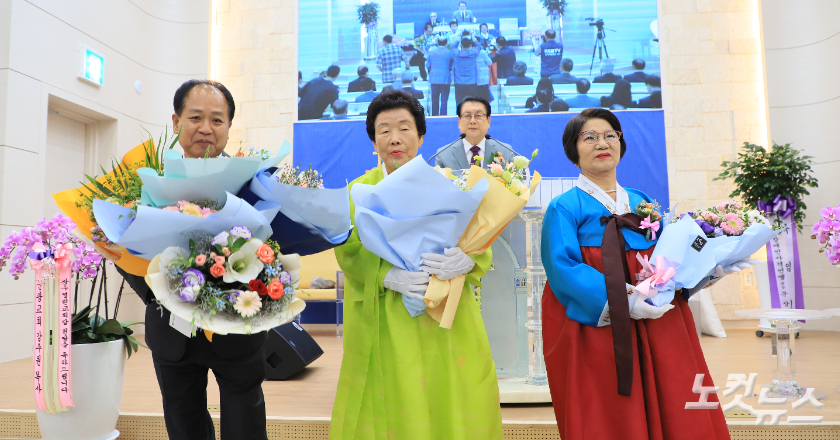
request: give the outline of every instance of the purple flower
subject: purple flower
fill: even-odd
[[[0,247],[0,258],[5,259],[6,259],[10,258],[11,248],[5,245],[1,246]]]
[[[196,269],[188,269],[184,272],[181,283],[183,287],[187,287],[200,286],[204,284],[205,280],[204,274],[200,271]]]
[[[291,283],[291,277],[289,273],[284,271],[280,274],[279,279],[282,284],[287,285]]]
[[[234,303],[235,303],[237,299],[242,293],[242,291],[233,291],[229,293],[228,292],[227,298],[229,302]]]
[[[695,220],[695,221],[700,227],[706,235],[710,234],[710,233],[714,232],[715,228],[704,221],[700,220]]]
[[[248,240],[252,238],[252,232],[247,228],[243,226],[234,226],[229,231],[232,236],[236,237],[240,237]]]
[[[714,229],[714,236],[716,237],[720,237],[724,235],[724,233],[721,228],[717,227],[715,228]]]
[[[178,296],[185,302],[194,302],[196,298],[197,294],[192,287],[184,287],[178,291]]]
[[[96,269],[90,268],[86,268],[83,272],[82,274],[83,278],[89,279],[92,278],[96,277],[97,273]]]
[[[222,232],[217,235],[214,238],[211,242],[212,245],[219,245],[224,246],[228,244],[228,240],[229,236],[228,232]]]

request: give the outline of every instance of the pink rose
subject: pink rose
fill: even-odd
[[[201,266],[205,264],[206,262],[206,257],[204,254],[200,254],[195,257],[195,261],[197,265]]]
[[[217,263],[213,265],[210,269],[210,273],[213,277],[218,278],[222,277],[226,272],[226,271],[222,264]]]
[[[216,256],[214,259],[215,263],[221,265],[223,265],[225,262],[225,257],[221,256]]]
[[[231,253],[229,249],[230,248],[225,247],[222,250],[223,254],[227,257],[228,257],[232,254]]]

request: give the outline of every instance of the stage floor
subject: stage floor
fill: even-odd
[[[324,350],[324,354],[304,371],[288,381],[268,381],[263,384],[268,416],[286,419],[328,419],[331,413],[343,350],[342,340],[335,337],[334,331],[312,330],[311,334]],[[784,406],[757,405],[757,397],[745,398],[745,402],[757,409],[787,409],[789,415],[823,416],[823,422],[840,422],[840,393],[835,389],[840,383],[840,334],[834,332],[804,331],[796,341],[797,362],[796,367],[800,385],[816,387],[826,392],[825,406],[818,410],[808,405],[794,412],[789,402]],[[728,374],[758,373],[757,385],[769,383],[772,378],[775,358],[770,356],[771,337],[756,338],[754,329],[727,329],[728,338],[722,339],[704,336],[701,342],[714,382],[723,392]],[[163,410],[149,350],[142,349],[126,363],[125,388],[121,413],[159,415]],[[30,389],[31,379],[31,358],[0,363],[0,410],[32,411],[34,406]],[[504,404],[502,408],[502,418],[507,423],[555,423],[554,415],[550,404]],[[212,373],[209,377],[208,403],[212,405],[219,402],[218,390]],[[727,418],[730,424],[755,420],[750,418]],[[732,401],[730,397],[721,399],[725,403]]]

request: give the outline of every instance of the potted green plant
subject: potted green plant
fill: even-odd
[[[547,12],[547,16],[549,16],[551,21],[551,27],[560,39],[562,42],[562,32],[563,26],[562,19],[565,13],[567,4],[566,0],[542,0],[543,6]]]
[[[33,359],[36,367],[35,380],[36,413],[42,437],[46,439],[78,440],[113,439],[120,434],[115,429],[122,397],[125,360],[142,345],[133,336],[131,326],[142,322],[119,322],[117,318],[122,292],[122,287],[115,301],[113,317],[109,313],[106,267],[109,263],[91,246],[69,233],[77,226],[64,215],[58,214],[50,220],[43,219],[34,227],[12,232],[0,247],[0,270],[10,261],[9,273],[17,279],[30,265],[36,273],[35,300],[36,331]],[[85,293],[79,290],[86,279],[91,285],[87,305],[83,306]],[[69,345],[64,337],[69,332]]]
[[[772,240],[767,246],[768,265],[758,264],[753,266],[756,276],[761,308],[787,308],[792,305],[802,308],[803,298],[797,244],[797,230],[801,230],[805,215],[804,196],[809,195],[808,189],[817,187],[817,179],[812,176],[812,156],[802,155],[789,144],[781,145],[775,144],[768,150],[763,147],[745,142],[735,161],[724,161],[721,165],[724,169],[715,180],[733,179],[735,188],[729,197],[738,197],[748,206],[765,212],[769,219],[785,223],[785,232]],[[769,322],[763,320],[759,327],[766,330],[770,327]],[[776,274],[781,269],[786,277],[777,278]]]
[[[359,22],[365,26],[367,36],[365,42],[365,59],[372,59],[376,57],[376,49],[378,41],[377,28],[377,23],[379,16],[380,7],[378,3],[374,2],[369,2],[359,6],[357,10],[358,14]]]

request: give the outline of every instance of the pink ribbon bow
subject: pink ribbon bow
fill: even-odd
[[[675,269],[672,263],[662,256],[657,256],[655,260],[655,267],[651,266],[647,256],[643,257],[639,254],[635,256],[642,266],[644,271],[645,280],[638,284],[635,288],[642,294],[649,297],[658,292],[657,287],[666,284],[675,274]]]
[[[660,221],[652,222],[650,220],[650,214],[646,218],[641,221],[640,225],[640,229],[650,229],[652,234],[651,240],[656,239],[656,233],[660,228]]]

